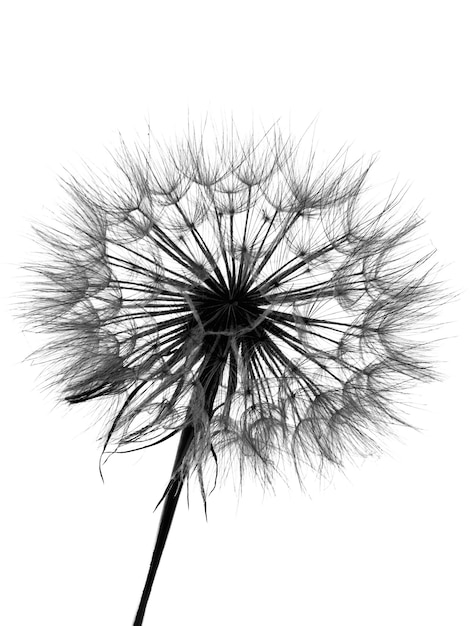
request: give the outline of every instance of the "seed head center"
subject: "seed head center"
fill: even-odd
[[[263,299],[256,289],[236,284],[229,287],[212,278],[195,288],[190,296],[195,309],[195,317],[199,319],[207,332],[236,332],[243,329],[248,330],[254,326],[262,311]]]

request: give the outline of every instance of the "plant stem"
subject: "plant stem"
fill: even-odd
[[[156,541],[146,581],[133,625],[134,626],[141,626],[143,622],[145,612],[154,580],[172,522],[179,497],[186,477],[180,474],[179,477],[172,482],[165,498]],[[193,426],[188,426],[182,431],[172,473],[172,478],[180,469],[181,462],[185,455],[193,437]]]
[[[190,424],[182,430],[175,459],[170,482],[167,488],[156,541],[147,577],[133,626],[142,626],[144,616],[156,574],[169,532],[178,501],[186,476],[182,470],[183,461],[194,438],[194,426]],[[204,390],[204,410],[211,419],[214,401],[228,354],[228,344],[226,340],[221,346],[219,337],[206,345],[206,355],[200,373],[200,382]]]

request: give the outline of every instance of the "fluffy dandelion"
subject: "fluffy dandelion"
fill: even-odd
[[[51,335],[41,354],[66,403],[75,404],[103,398],[113,399],[102,436],[103,454],[148,448],[178,435],[179,443],[169,483],[162,497],[163,507],[155,548],[134,626],[141,624],[182,486],[194,474],[206,505],[209,468],[219,480],[223,466],[243,478],[247,471],[269,486],[284,463],[290,461],[302,484],[306,471],[342,466],[347,459],[378,452],[384,436],[406,422],[402,410],[404,394],[417,382],[431,380],[436,376],[428,349],[432,342],[429,333],[441,296],[431,255],[420,243],[422,221],[417,212],[402,211],[402,193],[393,191],[381,202],[371,202],[368,177],[373,161],[348,164],[345,152],[319,167],[313,150],[306,153],[275,126],[260,139],[241,140],[235,130],[222,132],[211,144],[193,130],[171,148],[154,142],[151,147],[120,145],[112,172],[100,173],[90,167],[83,178],[68,174],[62,181],[69,198],[59,225],[35,227],[46,253],[34,267],[26,314],[32,328]]]

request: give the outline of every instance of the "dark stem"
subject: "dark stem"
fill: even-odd
[[[167,539],[181,491],[187,475],[183,473],[182,464],[194,437],[194,429],[191,423],[183,429],[181,435],[169,484],[164,495],[164,503],[155,545],[147,577],[133,626],[141,626],[149,599],[155,577]],[[221,346],[217,337],[210,346],[206,346],[207,350],[200,376],[200,381],[204,389],[205,395],[204,407],[210,419],[213,409],[213,405],[228,353],[228,343]]]
[[[145,612],[148,602],[154,580],[166,542],[178,501],[184,482],[185,476],[179,473],[181,463],[193,438],[193,426],[188,426],[182,431],[172,473],[172,478],[165,498],[156,541],[146,581],[133,625],[134,626],[141,626],[143,622]]]

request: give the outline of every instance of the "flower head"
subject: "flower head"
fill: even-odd
[[[399,409],[400,396],[413,382],[430,380],[436,375],[427,352],[427,331],[441,294],[432,276],[431,254],[423,251],[418,238],[422,221],[416,212],[403,215],[400,192],[377,204],[369,201],[367,181],[372,162],[347,165],[340,157],[318,169],[313,153],[301,160],[296,142],[284,139],[276,126],[258,142],[227,133],[212,148],[193,133],[172,148],[160,149],[158,156],[140,146],[132,150],[122,143],[112,174],[98,174],[90,169],[87,180],[68,176],[64,183],[70,199],[61,227],[36,229],[47,249],[47,258],[33,268],[37,277],[30,298],[29,319],[37,329],[52,335],[43,353],[57,363],[53,373],[66,401],[73,404],[100,398],[113,398],[120,404],[107,423],[103,439],[104,451],[127,451],[152,446],[182,431],[188,433],[173,478],[197,472],[205,499],[204,468],[225,458],[227,466],[251,469],[268,484],[283,458],[291,459],[300,477],[303,467],[341,466],[347,457],[375,452],[391,426],[405,423]]]

